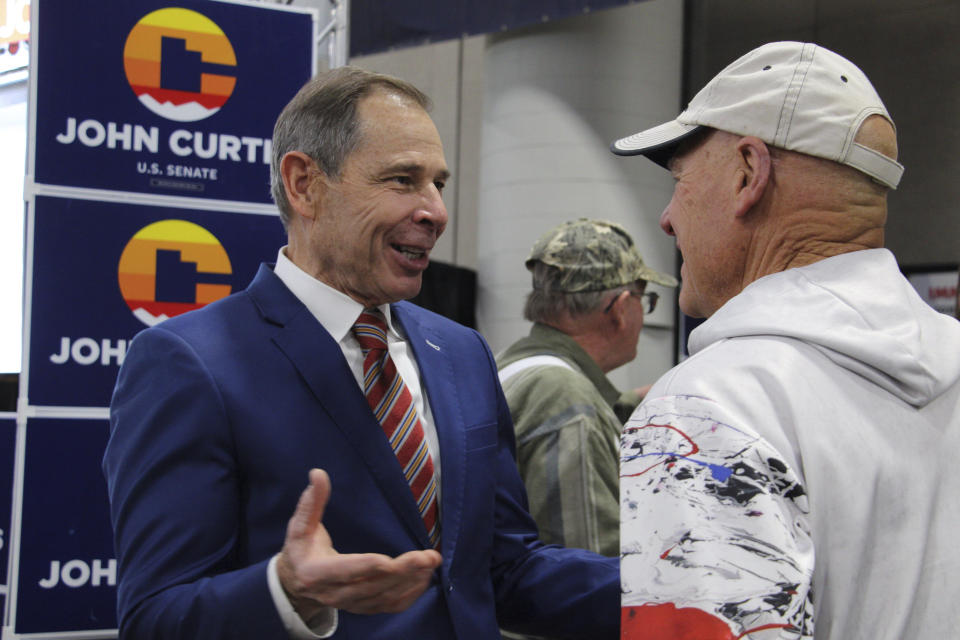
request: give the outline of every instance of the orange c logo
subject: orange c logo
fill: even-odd
[[[142,18],[129,33],[123,52],[125,74],[130,85],[141,102],[154,113],[167,119],[184,122],[201,120],[214,114],[227,102],[236,85],[236,57],[231,43],[219,26],[201,13],[181,8],[167,8],[153,11]]]
[[[118,269],[118,277],[121,294],[136,318],[151,327],[163,320],[206,305],[230,294],[232,269],[229,257],[217,238],[203,227],[187,221],[171,219],[153,223],[139,230],[126,245],[120,258]]]

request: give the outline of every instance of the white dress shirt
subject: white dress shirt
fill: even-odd
[[[343,293],[316,279],[296,266],[287,256],[284,247],[279,250],[274,272],[296,297],[300,300],[340,347],[359,387],[363,389],[363,353],[351,330],[364,306]],[[439,505],[441,464],[438,439],[429,403],[420,381],[419,368],[399,327],[393,324],[389,304],[378,306],[386,319],[388,351],[399,373],[410,392],[421,421],[437,479],[438,491],[437,500]],[[282,589],[276,572],[276,555],[268,565],[268,581],[273,599],[291,637],[297,640],[309,640],[330,637],[336,630],[337,622],[336,610],[331,608],[326,616],[314,617],[309,628],[296,613]]]

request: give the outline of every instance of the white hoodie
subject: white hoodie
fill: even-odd
[[[744,289],[690,335],[690,357],[661,378],[625,427],[621,447],[621,537],[624,637],[634,628],[664,624],[664,638],[735,638],[753,629],[750,638],[883,639],[954,638],[960,631],[960,467],[954,461],[960,453],[960,323],[928,307],[901,274],[891,253],[881,249],[846,254],[762,278]],[[677,625],[681,620],[692,630],[687,637]]]

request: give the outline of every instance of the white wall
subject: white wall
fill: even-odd
[[[651,1],[491,36],[486,51],[478,204],[478,267],[480,290],[478,321],[482,332],[496,352],[528,332],[529,324],[521,318],[523,301],[530,288],[530,277],[523,265],[533,243],[544,231],[564,221],[582,217],[608,219],[629,229],[647,263],[661,271],[674,272],[674,242],[658,228],[659,216],[673,189],[668,173],[643,158],[620,158],[608,151],[612,140],[677,115],[682,73],[682,4],[671,0]],[[621,388],[651,382],[673,364],[674,290],[659,288],[664,304],[646,319],[637,360],[612,375]]]

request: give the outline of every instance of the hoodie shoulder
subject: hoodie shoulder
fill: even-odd
[[[934,310],[922,300],[900,271],[892,254],[883,249],[852,252],[820,261],[815,264],[770,275],[757,280],[728,302],[691,335],[691,352],[697,352],[721,340],[755,336],[777,336],[799,340],[820,351],[835,364],[859,375],[914,406],[923,406],[960,379],[960,323]]]

